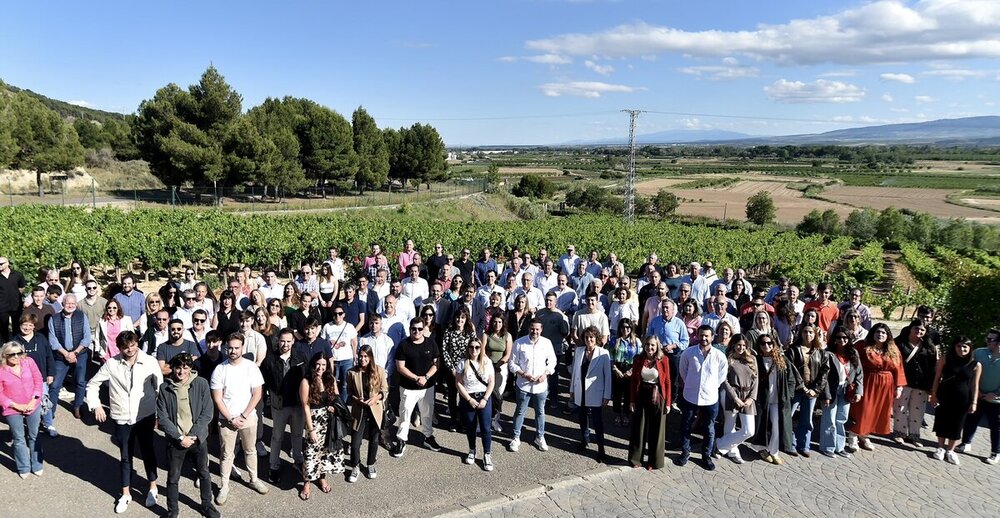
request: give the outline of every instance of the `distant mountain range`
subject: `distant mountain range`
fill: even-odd
[[[1000,116],[980,116],[954,119],[945,119],[916,123],[892,124],[845,129],[816,134],[806,134],[782,136],[754,136],[740,133],[717,130],[673,130],[635,136],[637,144],[708,144],[751,145],[859,145],[867,144],[878,145],[900,144],[979,147],[1000,145]],[[587,141],[577,141],[564,144],[570,146],[623,145],[628,144],[627,138]]]

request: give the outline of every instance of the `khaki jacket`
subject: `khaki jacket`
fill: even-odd
[[[360,421],[366,405],[361,404],[359,399],[363,397],[363,380],[362,371],[355,369],[351,369],[348,373],[347,385],[349,397],[348,401],[351,409],[352,421],[352,428],[355,432],[359,429]],[[384,411],[384,405],[388,396],[388,385],[386,371],[378,365],[373,365],[373,375],[381,377],[382,396],[381,400],[371,406],[373,416],[378,427],[381,429]]]

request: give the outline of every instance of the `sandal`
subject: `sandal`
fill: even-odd
[[[320,482],[320,488],[323,493],[329,493],[332,491],[332,487],[330,486],[329,482],[324,479],[323,478]]]
[[[299,490],[298,495],[301,500],[306,501],[310,499],[311,492],[309,487],[307,483],[303,488]]]

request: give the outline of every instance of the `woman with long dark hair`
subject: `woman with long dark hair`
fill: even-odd
[[[906,383],[906,378],[900,353],[892,338],[889,328],[886,324],[880,323],[873,326],[864,341],[860,341],[855,344],[859,354],[864,374],[864,392],[859,402],[851,406],[850,417],[853,424],[847,447],[851,449],[859,448],[870,451],[874,449],[868,437],[871,433],[886,435],[891,432],[891,419],[894,400],[899,398]]]
[[[615,416],[615,424],[621,426],[628,426],[630,421],[630,388],[634,359],[642,350],[642,342],[635,332],[636,322],[629,318],[621,318],[618,323],[617,331],[609,349],[612,362],[612,403]]]
[[[758,393],[756,400],[759,421],[756,433],[751,442],[759,447],[758,453],[764,461],[781,466],[783,460],[778,455],[779,450],[793,451],[794,445],[792,430],[792,402],[796,389],[800,384],[800,378],[796,369],[786,358],[777,342],[769,335],[761,335],[756,344],[757,371],[759,376]]]
[[[976,411],[979,394],[979,384],[982,373],[982,365],[976,361],[972,354],[972,340],[962,336],[937,364],[934,379],[930,402],[935,408],[934,431],[937,437],[937,448],[932,457],[958,466],[959,460],[955,452],[956,445],[962,437],[962,433],[967,416]]]
[[[720,453],[739,465],[745,463],[738,448],[742,443],[754,435],[756,428],[756,400],[759,390],[757,362],[744,337],[737,334],[733,339],[728,351],[729,368],[724,386],[726,392],[724,421],[725,433],[716,444]],[[737,430],[737,418],[741,427]]]
[[[926,335],[927,328],[921,319],[914,319],[909,326],[908,336],[900,336],[897,344],[903,363],[903,367],[906,377],[906,382],[901,395],[896,401],[893,408],[893,440],[898,444],[908,443],[915,447],[921,447],[919,436],[927,404],[932,390],[938,355],[937,347],[930,343]]]
[[[492,405],[492,431],[500,431],[501,406],[503,401],[503,395],[507,381],[509,370],[507,364],[511,355],[513,341],[505,326],[505,318],[503,314],[498,313],[489,320],[489,326],[483,336],[482,341],[484,350],[493,363],[495,374],[494,381],[494,401]]]
[[[669,360],[663,351],[659,341],[654,334],[643,340],[643,351],[634,358],[630,378],[630,409],[633,416],[629,445],[629,461],[635,469],[644,465],[649,469],[662,469],[665,463],[664,452],[665,442],[666,416],[670,409],[671,389]]]
[[[219,310],[213,317],[212,324],[212,328],[218,331],[222,336],[226,336],[240,329],[241,312],[236,306],[236,297],[234,291],[227,289],[222,291],[219,302]]]
[[[349,403],[352,416],[352,431],[350,464],[351,470],[347,480],[351,484],[357,481],[359,474],[361,445],[363,440],[368,439],[367,457],[364,472],[367,479],[375,479],[377,475],[375,464],[377,460],[378,445],[384,410],[383,404],[388,396],[388,384],[386,371],[375,362],[371,346],[363,343],[358,350],[358,362],[348,373],[348,383]]]
[[[333,372],[329,367],[329,359],[322,353],[317,353],[309,361],[306,377],[301,382],[299,392],[304,414],[304,427],[308,444],[304,451],[303,476],[303,485],[298,496],[303,500],[310,499],[311,483],[318,480],[321,490],[328,494],[332,489],[327,479],[330,474],[344,472],[343,451],[339,448],[329,448],[327,437],[328,427],[334,417],[334,401],[339,398],[338,384]]]
[[[453,317],[447,329],[443,333],[441,350],[444,365],[450,371],[450,375],[442,376],[446,388],[449,413],[451,420],[449,431],[465,431],[463,421],[459,418],[458,397],[458,390],[456,384],[456,371],[458,363],[464,358],[470,340],[475,340],[477,344],[475,329],[467,309],[463,304]]]
[[[796,443],[796,452],[806,458],[810,457],[811,441],[813,426],[813,414],[817,398],[825,394],[827,389],[829,364],[826,360],[822,342],[819,336],[819,328],[811,325],[802,325],[795,341],[786,351],[787,356],[802,378],[802,385],[797,389],[793,404],[793,413],[796,406],[799,410],[799,418],[795,429]]]
[[[851,454],[845,450],[846,440],[846,428],[851,404],[859,401],[864,391],[863,372],[858,351],[852,346],[851,335],[845,330],[837,327],[831,336],[830,344],[826,352],[826,360],[829,365],[826,387],[822,399],[823,412],[821,419],[819,449],[822,454],[828,457],[839,456],[850,458]]]

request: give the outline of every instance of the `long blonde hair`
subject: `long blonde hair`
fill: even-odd
[[[728,359],[731,365],[735,362],[740,362],[748,366],[751,371],[754,378],[758,378],[757,366],[755,357],[751,350],[748,342],[744,336],[740,335],[735,335],[730,341],[728,349]],[[736,353],[735,345],[741,342],[746,346],[744,353],[740,355]]]

